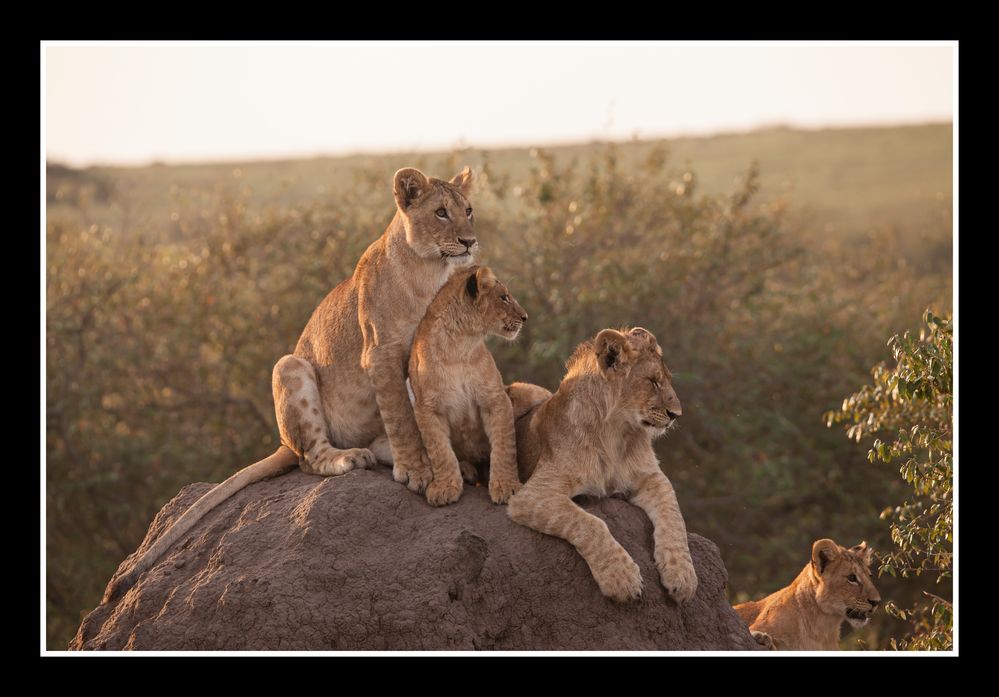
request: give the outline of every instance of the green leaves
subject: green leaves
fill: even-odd
[[[888,464],[895,459],[904,459],[899,469],[902,480],[911,486],[914,497],[898,506],[881,510],[880,519],[892,519],[890,534],[896,549],[882,557],[879,573],[906,578],[928,572],[937,573],[937,583],[951,576],[953,531],[952,400],[952,321],[926,310],[923,317],[926,327],[916,340],[909,332],[891,337],[887,343],[896,362],[892,370],[881,364],[872,369],[873,384],[865,386],[844,401],[841,410],[823,415],[827,425],[846,422],[846,435],[859,442],[863,437],[879,433],[868,452],[868,461]],[[885,608],[889,614],[910,622],[910,634],[900,641],[892,640],[894,648],[948,649],[952,644],[952,615],[948,601],[934,595],[932,602],[917,603],[910,609],[901,609],[889,601]]]

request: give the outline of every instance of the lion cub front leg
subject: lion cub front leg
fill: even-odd
[[[363,354],[363,366],[372,384],[392,455],[394,480],[407,484],[411,490],[422,493],[432,478],[432,472],[423,445],[407,390],[405,373],[406,351],[397,346],[371,347]]]
[[[508,502],[508,514],[516,522],[544,533],[565,539],[575,547],[587,563],[603,595],[620,602],[634,600],[640,597],[642,590],[642,579],[640,569],[624,548],[613,537],[604,521],[578,507],[566,492],[556,485],[549,486],[539,483],[535,474]]]
[[[482,418],[484,427],[490,446],[489,490],[491,499],[494,503],[501,504],[506,503],[521,487],[517,464],[516,437],[513,408],[510,399],[505,392],[501,392],[482,406]]]
[[[461,468],[451,445],[448,422],[445,416],[437,413],[430,407],[418,403],[415,408],[415,415],[428,455],[432,471],[432,481],[426,486],[426,498],[428,503],[434,506],[440,506],[456,502],[461,496],[463,489],[463,481]]]
[[[663,586],[677,602],[686,602],[694,596],[697,586],[697,578],[690,555],[685,526],[672,485],[657,465],[656,471],[648,475],[639,484],[630,500],[645,511],[654,524],[654,556]]]
[[[281,441],[298,455],[301,469],[308,473],[329,476],[341,475],[357,467],[371,467],[375,462],[375,457],[370,450],[361,448],[338,449],[329,442],[327,425],[323,413],[314,367],[307,361],[292,355],[286,355],[277,362],[272,373],[272,386],[275,409]]]

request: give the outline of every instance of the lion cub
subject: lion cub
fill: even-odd
[[[494,503],[505,503],[519,488],[513,409],[499,372],[484,340],[487,335],[494,334],[513,340],[529,316],[488,267],[473,267],[456,274],[444,285],[430,305],[415,334],[409,362],[409,376],[414,396],[415,417],[431,464],[433,479],[426,489],[426,499],[431,505],[438,506],[458,501],[463,489],[462,470],[468,471],[471,465],[490,461],[489,492]]]
[[[762,599],[737,605],[733,608],[746,623],[757,642],[773,650],[836,650],[839,644],[841,624],[846,621],[856,628],[866,625],[880,600],[880,595],[872,582],[869,569],[874,551],[864,542],[848,549],[827,538],[814,542],[810,560],[790,585]]]
[[[599,496],[622,493],[648,514],[654,525],[654,556],[662,584],[678,603],[691,599],[698,583],[689,550],[685,525],[672,486],[660,467],[652,445],[653,439],[665,433],[681,414],[681,407],[655,336],[643,327],[623,330],[606,329],[579,345],[567,363],[567,371],[556,393],[547,397],[543,388],[516,382],[508,390],[519,417],[517,427],[520,474],[529,480],[509,501],[508,514],[516,522],[570,542],[585,559],[603,595],[623,602],[641,595],[642,579],[638,565],[611,535],[605,522],[576,505],[571,498],[583,494]]]

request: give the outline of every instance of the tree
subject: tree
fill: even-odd
[[[916,339],[907,332],[902,336],[894,335],[888,342],[897,365],[890,370],[882,363],[872,369],[873,385],[866,385],[844,401],[840,410],[826,413],[827,425],[847,422],[847,436],[858,441],[876,435],[867,458],[872,462],[901,462],[899,471],[904,481],[912,487],[912,495],[905,503],[882,510],[881,519],[891,519],[891,537],[897,548],[881,556],[879,573],[905,578],[936,574],[936,586],[952,576],[953,552],[953,392],[953,321],[949,318],[940,318],[927,309],[922,318],[926,326]],[[923,591],[924,598],[907,609],[888,602],[886,612],[910,622],[911,632],[899,642],[892,638],[892,647],[913,650],[953,648],[953,606],[941,593],[949,595],[950,583],[946,592]]]

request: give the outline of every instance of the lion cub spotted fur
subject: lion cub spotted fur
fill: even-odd
[[[641,595],[642,579],[638,565],[611,535],[605,522],[576,505],[571,498],[583,494],[602,496],[621,493],[647,513],[654,524],[654,556],[662,584],[678,603],[691,599],[696,591],[697,579],[689,551],[685,526],[672,485],[661,469],[652,446],[653,439],[666,432],[682,412],[656,337],[642,327],[622,330],[604,329],[594,339],[581,343],[567,363],[567,371],[555,395],[535,385],[516,383],[508,388],[517,415],[518,455],[520,473],[527,483],[509,500],[508,513],[515,522],[570,541],[585,559],[603,595],[619,601],[633,600]]]
[[[479,249],[470,200],[472,173],[467,167],[448,181],[428,177],[415,168],[401,168],[392,178],[396,213],[382,235],[372,242],[360,258],[351,277],[340,282],[317,307],[304,328],[293,353],[278,359],[271,376],[277,423],[282,445],[270,456],[244,468],[200,498],[143,555],[134,555],[123,563],[105,591],[105,604],[123,594],[210,510],[246,486],[298,466],[307,473],[333,477],[378,462],[392,466],[394,479],[421,493],[428,482],[420,473],[430,472],[405,384],[405,369],[414,332],[434,296],[454,272],[473,263]]]
[[[415,330],[436,294],[456,270],[472,265],[479,248],[470,201],[471,173],[467,168],[449,181],[428,177],[412,167],[397,171],[392,184],[397,212],[383,235],[369,246],[356,265],[354,274],[334,288],[313,312],[293,353],[277,361],[272,379],[278,426],[282,442],[298,455],[303,471],[324,475],[340,475],[356,467],[368,467],[376,461],[392,465],[394,478],[421,493],[428,482],[418,475],[427,468],[426,457],[405,384],[405,371]]]
[[[488,267],[475,268],[456,274],[444,285],[431,304],[416,331],[409,361],[409,376],[414,395],[414,413],[429,457],[433,478],[426,490],[427,501],[436,507],[459,500],[463,487],[462,472],[479,463],[489,461],[489,492],[494,503],[505,503],[519,488],[513,410],[494,360],[483,339],[490,333],[514,340],[528,315]]]
[[[733,608],[747,624],[757,642],[773,650],[834,650],[838,648],[841,624],[846,621],[855,627],[865,626],[880,600],[880,595],[872,582],[869,569],[874,553],[864,541],[848,550],[829,539],[821,539],[813,543],[811,559],[790,585],[762,599],[737,605]]]

